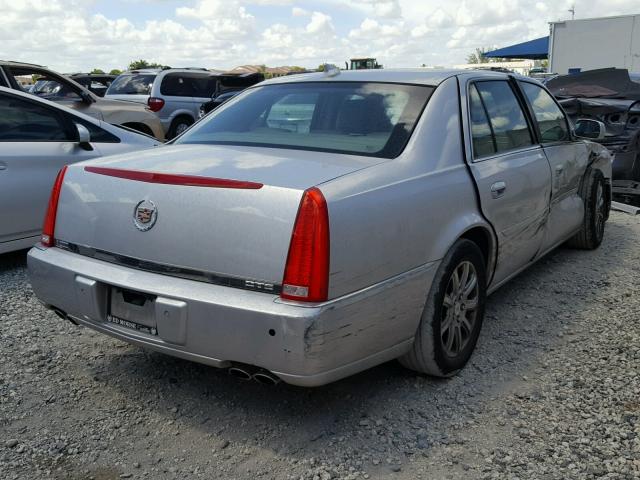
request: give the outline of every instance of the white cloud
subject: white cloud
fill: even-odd
[[[311,20],[306,27],[306,32],[316,34],[325,33],[333,33],[335,29],[332,22],[331,16],[325,14],[321,12],[314,11],[311,16]]]
[[[567,19],[573,0],[424,0],[283,0],[192,0],[163,16],[146,14],[150,4],[169,5],[158,0],[137,1],[138,13],[126,16],[119,14],[104,0],[0,0],[2,57],[47,65],[58,71],[79,71],[98,67],[103,69],[122,68],[132,60],[140,58],[174,66],[201,66],[213,68],[226,68],[249,63],[274,65],[291,64],[313,67],[324,61],[341,64],[353,56],[375,56],[386,66],[449,65],[463,62],[467,55],[479,47],[500,47],[547,35],[549,21]],[[638,0],[593,0],[589,2],[577,2],[576,18],[638,13]]]

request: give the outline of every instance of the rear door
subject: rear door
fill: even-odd
[[[493,284],[498,283],[525,266],[536,257],[542,245],[549,208],[551,178],[549,164],[541,147],[537,144],[521,103],[509,80],[480,80],[469,82],[467,90],[467,104],[470,129],[471,156],[470,167],[478,188],[482,211],[493,226],[498,237],[498,249],[497,264]]]
[[[97,151],[85,151],[78,146],[74,138],[73,125],[63,112],[50,108],[36,101],[30,101],[19,96],[0,92],[0,245],[4,242],[34,237],[39,234],[52,185],[60,168],[66,164],[88,159],[97,156]]]
[[[580,183],[589,160],[589,152],[587,146],[584,142],[573,139],[570,132],[569,123],[564,112],[550,94],[540,86],[530,82],[520,81],[520,86],[528,102],[543,149],[551,167],[552,183],[550,214],[546,235],[542,249],[546,250],[570,236],[580,227],[584,214],[584,205],[579,193]]]

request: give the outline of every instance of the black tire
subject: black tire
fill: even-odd
[[[187,116],[180,116],[175,118],[172,122],[169,130],[167,134],[167,139],[172,139],[181,133],[188,128],[194,123],[193,119]]]
[[[593,250],[599,247],[603,239],[606,220],[607,220],[610,207],[610,203],[608,197],[608,191],[604,176],[600,170],[589,169],[581,187],[581,197],[583,198],[585,209],[585,213],[582,226],[579,232],[567,242],[567,246],[573,248]]]
[[[435,275],[414,341],[412,349],[399,360],[402,365],[418,372],[438,377],[451,377],[466,365],[475,348],[482,324],[486,299],[486,269],[484,257],[479,247],[473,241],[461,239],[456,242],[443,259]],[[477,281],[477,305],[473,322],[465,342],[460,342],[459,354],[453,355],[447,352],[447,331],[452,332],[451,327],[447,328],[445,324],[453,324],[449,317],[456,310],[445,305],[445,295],[450,305],[452,283],[455,272],[469,263],[474,267]],[[466,310],[462,304],[462,312]],[[460,315],[459,309],[456,315]],[[446,330],[442,330],[444,324]]]

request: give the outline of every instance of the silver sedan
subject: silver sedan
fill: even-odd
[[[62,106],[21,92],[0,87],[0,253],[30,247],[38,240],[50,191],[57,173],[63,165],[111,154],[120,153],[151,147],[160,144],[156,139],[119,127],[113,126]]]
[[[332,71],[274,79],[244,91],[163,149],[74,165],[61,172],[53,191],[41,243],[29,252],[29,269],[35,294],[62,317],[120,339],[175,356],[223,368],[242,378],[310,386],[325,384],[395,358],[415,371],[436,376],[451,376],[466,364],[474,350],[483,320],[486,296],[563,242],[589,250],[601,244],[611,199],[611,157],[603,147],[575,135],[563,110],[545,88],[535,81],[495,72],[404,70]],[[596,139],[603,134],[603,125],[593,122],[580,129]]]

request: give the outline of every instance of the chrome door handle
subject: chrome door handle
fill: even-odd
[[[0,171],[5,170],[7,170],[7,165],[4,163],[0,162]]]
[[[503,181],[499,181],[491,185],[491,193],[493,198],[495,199],[500,197],[503,196],[506,190],[506,183]]]

